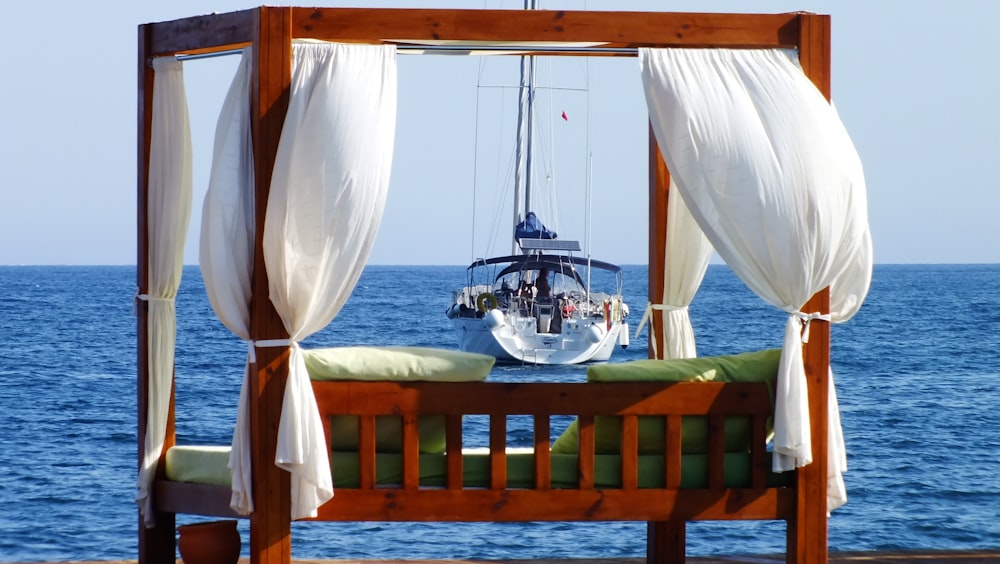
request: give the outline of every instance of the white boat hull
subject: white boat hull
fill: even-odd
[[[628,333],[628,325],[621,322],[613,323],[609,329],[603,319],[584,320],[568,319],[563,321],[562,330],[558,333],[537,333],[536,319],[532,317],[517,317],[509,315],[498,325],[489,322],[484,318],[453,318],[452,323],[456,330],[460,351],[493,355],[498,362],[549,365],[575,364],[609,360],[616,345],[627,346],[628,339],[621,337],[622,332]]]

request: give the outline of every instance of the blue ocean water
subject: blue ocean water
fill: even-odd
[[[851,322],[833,327],[833,361],[849,457],[848,503],[830,518],[830,548],[836,550],[1000,548],[1000,364],[1000,265],[890,266],[876,266],[869,300]],[[132,307],[135,267],[0,267],[0,561],[103,560],[136,558],[138,518],[133,500],[136,472],[136,333]],[[533,558],[641,556],[644,551],[644,525],[635,523],[419,524],[409,523],[294,523],[293,555],[298,558]],[[305,343],[305,347],[365,344],[454,347],[445,312],[453,287],[464,279],[462,267],[371,267],[334,323]],[[187,267],[178,299],[177,422],[180,443],[227,444],[232,431],[246,347],[217,321],[205,297],[197,267]],[[725,266],[712,266],[691,310],[701,355],[725,354],[780,345],[785,316],[753,296]],[[784,552],[783,523],[693,523],[688,530],[688,553],[693,555]],[[516,367],[497,368],[490,378],[517,380],[583,380],[582,367]],[[646,301],[646,266],[625,267],[626,295],[634,330]],[[646,357],[645,333],[612,358],[616,362]]]

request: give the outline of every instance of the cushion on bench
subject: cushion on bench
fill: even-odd
[[[209,446],[175,446],[168,450],[166,456],[166,477],[174,481],[224,486],[229,487],[231,482],[227,464],[230,448]],[[534,483],[534,455],[530,448],[508,448],[507,453],[507,488],[532,488]],[[490,484],[490,460],[487,448],[463,450],[463,485],[470,488],[487,488]],[[335,489],[358,487],[358,456],[356,452],[333,452],[331,460]],[[553,454],[551,458],[551,488],[572,489],[577,487],[578,463],[576,454]],[[445,487],[447,483],[447,460],[444,454],[421,454],[420,459],[420,486],[425,487]],[[750,487],[750,459],[747,453],[727,453],[724,462],[724,480],[727,487]],[[642,455],[638,461],[638,487],[643,488],[662,488],[665,482],[664,457],[660,455]],[[619,455],[596,455],[595,460],[595,485],[599,488],[621,488],[621,460]],[[707,487],[707,455],[683,455],[681,489]],[[376,484],[381,485],[399,485],[402,481],[402,458],[400,454],[384,453],[376,455]],[[791,475],[768,473],[768,486],[787,485]]]
[[[652,359],[588,366],[587,380],[591,382],[640,382],[647,381],[680,382],[702,381],[709,382],[762,382],[767,383],[773,406],[777,372],[781,352],[779,348],[733,355],[687,359],[663,360]],[[699,454],[707,452],[708,440],[708,418],[701,416],[684,416],[682,424],[682,454]],[[663,417],[639,417],[639,455],[664,454],[665,426]],[[620,454],[621,419],[617,417],[597,416],[594,421],[596,454]],[[750,417],[727,417],[725,424],[725,448],[727,452],[748,452],[750,444]],[[577,453],[579,449],[578,422],[574,421],[552,446],[552,453]],[[773,433],[773,419],[769,418],[767,424],[768,437]]]
[[[165,454],[165,472],[168,479],[178,481],[210,485],[231,486],[231,473],[228,467],[228,462],[231,450],[231,446],[172,446]]]
[[[477,382],[485,381],[496,359],[492,356],[450,350],[418,347],[376,347],[354,346],[303,350],[305,363],[311,379],[317,381],[401,381]],[[445,451],[445,418],[440,416],[423,416],[418,419],[419,449],[421,453],[441,453]],[[400,416],[378,416],[376,420],[376,451],[387,453],[399,453],[402,449],[402,424]],[[330,439],[336,450],[356,450],[358,446],[358,418],[353,416],[334,416],[331,422]]]
[[[494,364],[495,358],[489,355],[434,348],[394,346],[380,347],[352,346],[302,350],[306,366],[312,380],[411,381],[433,381],[454,382],[485,381]]]

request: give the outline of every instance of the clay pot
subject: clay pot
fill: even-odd
[[[236,520],[226,520],[183,525],[178,527],[179,536],[178,548],[184,564],[236,564],[239,560],[241,548],[241,542]]]

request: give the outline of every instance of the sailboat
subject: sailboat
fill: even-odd
[[[453,294],[454,302],[445,310],[456,331],[459,350],[491,355],[499,362],[545,365],[566,365],[609,360],[616,347],[627,348],[629,341],[627,318],[629,310],[622,298],[623,274],[620,266],[591,258],[588,253],[581,254],[580,241],[560,239],[533,211],[531,186],[535,76],[534,57],[526,55],[521,57],[521,76],[515,156],[515,191],[511,254],[477,259],[467,267],[465,284]],[[592,288],[599,282],[603,291]]]

